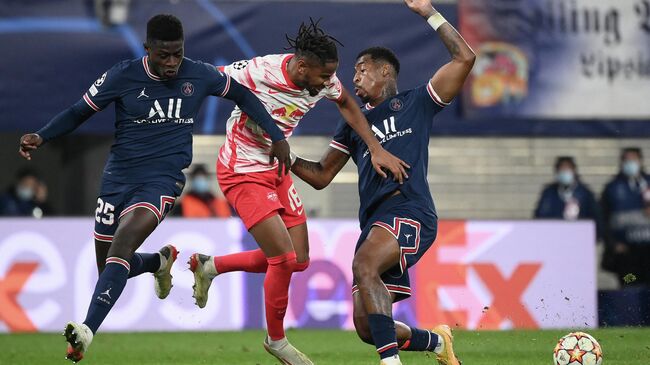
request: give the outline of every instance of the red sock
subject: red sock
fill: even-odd
[[[297,262],[296,268],[295,272],[300,272],[305,271],[308,267],[310,263],[310,260],[308,259],[304,262]]]
[[[253,273],[262,273],[267,271],[268,264],[267,259],[261,249],[257,249],[223,256],[215,256],[214,259],[215,268],[219,274],[235,271],[241,271]]]
[[[283,320],[286,312],[288,301],[288,294],[289,286],[292,274],[296,269],[297,264],[295,252],[290,252],[283,255],[268,258],[268,267],[264,283],[265,308],[268,334],[271,340],[279,340],[285,337],[283,325]]]

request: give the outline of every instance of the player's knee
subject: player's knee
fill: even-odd
[[[361,258],[355,257],[353,261],[352,268],[354,280],[360,285],[375,277],[377,274],[376,270],[372,266],[368,261]]]
[[[310,263],[310,259],[308,258],[307,257],[306,261],[301,262],[297,262],[295,272],[302,272],[306,270],[309,267]]]
[[[297,271],[299,265],[296,258],[296,253],[293,251],[277,256],[267,258],[267,261],[270,266],[274,267],[279,270],[287,272],[293,272]]]
[[[353,320],[356,332],[359,338],[364,342],[368,344],[374,344],[367,320],[367,317],[362,317],[354,316]]]

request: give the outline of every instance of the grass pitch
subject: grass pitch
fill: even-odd
[[[263,331],[243,331],[242,332],[134,333],[119,334],[101,333],[96,336],[82,364],[156,365],[237,364],[265,365],[278,364],[262,347]],[[479,331],[455,331],[455,350],[465,365],[552,365],[552,351],[558,339],[569,331],[505,331],[501,332]],[[287,335],[294,345],[310,356],[316,365],[345,365],[378,364],[378,359],[373,347],[363,344],[353,332],[320,330],[290,330]],[[64,364],[65,342],[61,334],[13,334],[0,336],[0,364]],[[618,328],[587,331],[597,338],[603,348],[604,356],[603,365],[650,365],[650,329]],[[435,359],[424,354],[402,352],[400,356],[405,365],[437,364]]]

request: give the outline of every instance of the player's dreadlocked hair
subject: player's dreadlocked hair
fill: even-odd
[[[301,56],[313,58],[319,61],[321,65],[331,62],[337,62],[338,58],[336,42],[342,46],[344,45],[332,36],[326,34],[318,25],[321,19],[315,21],[310,17],[310,24],[301,23],[296,38],[290,38],[287,34],[286,36],[289,46],[287,50],[294,49],[297,56]]]
[[[400,64],[398,59],[392,50],[384,47],[371,47],[360,52],[357,57],[357,60],[363,56],[369,55],[373,61],[387,62],[393,67],[396,72],[396,75],[398,75],[400,70]]]
[[[183,29],[181,21],[175,16],[168,14],[159,14],[150,19],[147,24],[147,42],[156,41],[177,41],[183,39]]]

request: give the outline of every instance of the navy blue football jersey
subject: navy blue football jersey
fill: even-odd
[[[411,166],[408,172],[409,178],[401,185],[391,177],[383,178],[377,174],[372,165],[369,150],[361,138],[347,123],[340,122],[330,146],[351,156],[358,169],[359,180],[358,187],[360,199],[359,217],[362,228],[373,211],[387,196],[398,189],[409,199],[421,201],[435,213],[435,207],[431,196],[427,178],[428,166],[428,146],[433,117],[446,105],[435,92],[429,83],[407,91],[390,98],[373,108],[368,105],[364,106],[364,113],[371,125],[372,131],[385,149]]]
[[[112,181],[126,183],[141,183],[163,178],[171,178],[183,182],[184,176],[181,170],[190,165],[192,158],[192,133],[194,120],[205,97],[211,95],[224,97],[228,92],[230,84],[230,77],[220,72],[212,65],[184,58],[175,78],[164,81],[150,71],[146,56],[139,59],[122,61],[100,76],[83,96],[83,101],[95,111],[100,111],[114,101],[116,110],[115,137],[104,171],[104,178]]]

